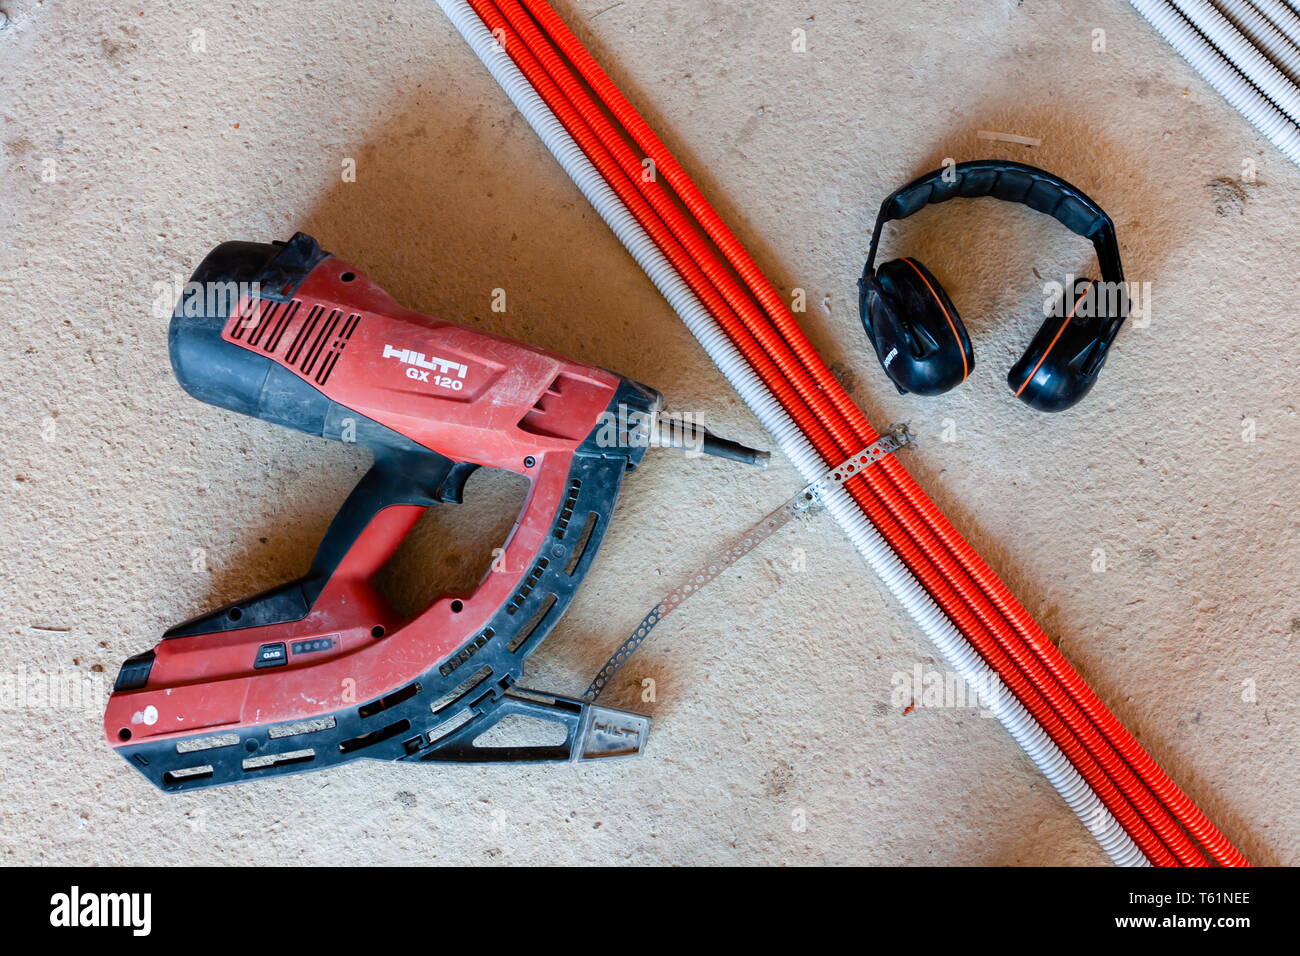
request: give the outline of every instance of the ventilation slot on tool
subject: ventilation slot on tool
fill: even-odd
[[[347,343],[355,332],[360,320],[359,313],[344,314],[343,310],[335,308],[327,312],[324,306],[313,305],[292,339],[287,351],[280,359],[320,385],[325,384]]]
[[[314,305],[309,310],[302,324],[298,329],[283,359],[290,364],[297,364],[305,346],[313,333],[317,332],[320,319],[324,311],[323,306]]]
[[[286,331],[292,323],[301,305],[301,300],[295,299],[285,302],[276,302],[260,299],[247,299],[228,325],[228,335],[232,340],[245,342],[248,346],[256,346],[269,355],[275,353]]]
[[[507,613],[511,615],[516,613],[530,594],[549,565],[549,561],[545,558],[541,558],[531,571],[524,583],[512,598],[507,607]]]
[[[510,642],[507,646],[509,651],[513,653],[527,641],[549,615],[557,600],[556,595],[548,594],[537,610]]]
[[[483,666],[449,691],[445,693],[432,703],[431,709],[435,714],[443,710],[469,693],[492,675],[491,667]]]
[[[364,719],[375,715],[415,697],[421,691],[421,684],[415,682],[385,697],[358,707],[358,715]]]
[[[315,749],[303,749],[277,754],[271,754],[248,758],[243,761],[242,766],[243,770],[248,771],[262,770],[295,764],[309,762],[315,759]]]
[[[404,719],[378,730],[343,741],[339,746],[340,752],[344,754],[351,753],[377,744],[408,731],[411,725],[409,720]]]
[[[250,297],[243,302],[228,324],[225,334],[229,339],[260,351],[293,368],[319,385],[327,382],[342,352],[359,325],[361,314],[336,308],[331,309],[319,304],[311,306],[299,322],[302,303],[298,298],[282,303]],[[283,353],[280,348],[284,342],[288,343]]]
[[[472,710],[467,709],[461,711],[434,727],[428,734],[429,743],[433,743],[451,733],[465,724],[470,720],[474,718],[475,714]]]
[[[590,542],[592,534],[596,528],[599,518],[597,512],[589,512],[570,556],[565,567],[565,573],[570,576],[574,574]]]
[[[165,772],[163,776],[163,782],[167,785],[173,785],[206,779],[212,777],[215,769],[209,764]]]
[[[309,308],[302,322],[294,331],[285,352],[278,354],[279,345],[289,329],[292,317],[267,324],[272,330],[264,345],[264,350],[275,355],[279,361],[294,368],[320,385],[324,385],[357,326],[362,319],[358,312],[349,312],[345,317],[342,308],[332,308],[328,311],[318,304]],[[298,303],[293,302],[292,312],[298,312]]]
[[[189,739],[178,741],[176,745],[176,753],[181,754],[195,752],[232,746],[239,743],[239,735],[231,733]]]
[[[268,731],[268,738],[273,739],[316,733],[321,731],[336,728],[336,719],[332,716],[326,716],[270,727]]]
[[[470,659],[491,640],[495,633],[493,628],[489,627],[467,644],[451,658],[440,666],[440,674],[445,677]]]
[[[570,484],[568,494],[562,506],[553,535],[556,539],[563,539],[577,503],[578,494],[581,487],[581,479],[573,479]]]

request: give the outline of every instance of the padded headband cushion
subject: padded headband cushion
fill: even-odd
[[[1011,162],[976,161],[934,171],[919,178],[898,191],[886,201],[884,212],[887,220],[907,218],[925,206],[955,198],[976,198],[988,196],[1010,202],[1023,204],[1052,217],[1080,236],[1091,238],[1110,223],[1109,217],[1084,193],[1063,180],[1030,166]]]
[[[918,178],[887,197],[882,204],[874,227],[863,275],[864,280],[874,273],[874,265],[884,225],[890,221],[909,217],[928,205],[956,198],[977,198],[987,196],[1027,206],[1052,217],[1075,233],[1092,241],[1097,255],[1102,279],[1111,283],[1124,283],[1123,270],[1113,222],[1097,203],[1071,184],[1044,170],[1022,163],[998,160],[975,160],[937,169]]]

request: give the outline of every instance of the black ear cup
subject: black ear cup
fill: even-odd
[[[1014,394],[1031,407],[1043,411],[1060,411],[1071,407],[1084,397],[1094,384],[1106,356],[1105,342],[1113,310],[1098,283],[1087,279],[1078,279],[1072,289],[1065,289],[1056,307],[1042,324],[1022,356],[1008,373],[1007,382]]]
[[[968,335],[953,304],[936,278],[919,261],[909,258],[887,261],[877,269],[874,279],[866,285],[862,313],[863,321],[885,371],[901,392],[912,392],[927,396],[940,394],[961,383],[974,367],[974,355]]]

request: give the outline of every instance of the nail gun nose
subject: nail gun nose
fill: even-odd
[[[659,422],[654,430],[653,444],[662,447],[684,449],[689,452],[716,456],[766,469],[771,454],[767,451],[755,449],[715,435],[699,425],[679,426]]]
[[[771,455],[768,451],[755,449],[727,439],[722,438],[704,430],[700,451],[707,454],[732,460],[766,469]]]

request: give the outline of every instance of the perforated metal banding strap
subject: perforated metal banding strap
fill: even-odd
[[[845,460],[821,477],[803,488],[779,507],[751,526],[708,559],[659,600],[642,619],[637,627],[614,652],[583,693],[582,699],[589,702],[597,699],[612,679],[660,622],[689,598],[742,558],[795,517],[820,509],[825,492],[849,480],[914,439],[906,425],[894,425],[887,433]]]

